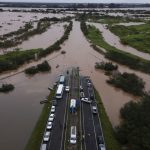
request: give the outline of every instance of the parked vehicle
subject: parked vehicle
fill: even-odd
[[[49,130],[53,129],[52,128],[52,122],[48,122],[47,125],[46,129]]]
[[[70,143],[72,144],[76,144],[77,133],[76,132],[76,126],[71,126],[70,137]]]
[[[85,97],[84,92],[80,92],[80,98],[84,98]]]
[[[63,84],[64,86],[65,82],[65,76],[61,75],[59,80],[59,84]]]
[[[52,100],[52,105],[55,106],[57,106],[57,100],[55,99]]]
[[[80,92],[83,92],[83,88],[80,84]]]
[[[51,109],[51,113],[54,113],[55,111],[55,106],[52,106]]]
[[[42,144],[40,150],[46,150],[47,146],[47,144]]]
[[[59,84],[56,92],[56,97],[57,99],[61,99],[63,97],[64,85],[63,84]]]
[[[70,111],[71,113],[75,113],[76,111],[76,99],[71,99],[70,102]]]
[[[99,144],[103,144],[104,142],[103,143],[103,138],[100,134],[98,137],[97,135],[97,143]]]
[[[66,92],[69,92],[70,91],[70,87],[68,86],[66,86],[65,89]]]
[[[99,150],[106,150],[105,145],[103,144],[99,144],[98,147]]]
[[[54,114],[50,114],[48,121],[50,122],[54,122],[53,121],[55,117],[55,115]]]
[[[88,103],[89,103],[93,102],[87,98],[81,98],[81,101]]]
[[[92,106],[92,110],[93,114],[97,114],[97,107],[96,106]]]
[[[48,142],[50,137],[50,131],[46,131],[44,135],[43,140],[44,142]]]

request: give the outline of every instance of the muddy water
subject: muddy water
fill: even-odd
[[[141,52],[129,46],[125,45],[124,45],[120,42],[120,38],[108,30],[105,25],[98,23],[89,23],[95,26],[102,32],[102,36],[103,36],[105,41],[111,45],[123,51],[128,52],[135,55],[145,59],[148,60],[150,60],[150,55],[146,53]]]
[[[26,50],[40,48],[46,48],[51,45],[59,39],[61,39],[59,38],[63,35],[64,31],[64,27],[62,27],[66,24],[64,23],[59,23],[57,24],[50,25],[52,26],[47,30],[48,31],[41,34],[36,35],[31,37],[26,41],[25,40],[22,44],[15,46],[17,47],[13,47],[6,49],[4,50],[6,51],[12,51],[17,48],[21,49],[22,50]]]
[[[45,17],[57,17],[59,18],[67,16],[66,14],[54,14],[50,13],[46,14],[39,13],[35,13],[25,12],[27,13],[21,12],[0,12],[0,26],[3,26],[0,29],[0,35],[8,33],[12,31],[16,31],[17,30],[27,22],[38,20]],[[10,25],[7,23],[11,23]]]
[[[0,141],[0,149],[19,149],[19,150],[23,149],[39,116],[42,106],[38,103],[47,96],[49,92],[47,89],[48,86],[52,86],[52,84],[56,81],[56,77],[64,71],[73,66],[80,66],[80,74],[90,76],[96,88],[100,94],[110,120],[115,127],[119,122],[119,111],[122,106],[131,99],[135,99],[136,98],[122,91],[108,85],[105,81],[107,78],[102,71],[95,70],[94,65],[96,61],[101,61],[106,59],[103,56],[92,49],[80,30],[80,26],[79,22],[74,21],[73,28],[68,40],[63,44],[62,49],[66,51],[65,55],[60,54],[60,52],[54,53],[39,61],[31,63],[30,66],[38,63],[45,59],[47,59],[52,67],[52,73],[38,74],[33,77],[28,77],[21,73],[3,80],[1,82],[9,82],[13,83],[16,87],[14,91],[8,94],[0,94],[0,103],[1,101],[0,110],[1,123],[0,128],[0,139],[4,139]],[[146,90],[150,89],[150,78],[149,76],[139,72],[136,72],[139,76],[143,78],[146,83]],[[124,71],[135,72],[123,66],[118,66],[122,72]],[[24,65],[17,71],[21,71],[29,65]],[[9,73],[0,76],[0,78],[11,74]],[[9,135],[16,135],[13,138]],[[55,67],[59,64],[59,68]]]

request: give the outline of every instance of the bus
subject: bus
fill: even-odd
[[[59,80],[59,84],[65,84],[65,76],[61,75]]]
[[[61,99],[63,97],[64,85],[63,84],[59,84],[56,92],[56,97],[57,99]]]

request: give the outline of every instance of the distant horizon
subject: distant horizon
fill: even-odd
[[[14,2],[21,3],[105,3],[103,4],[115,3],[122,4],[120,3],[125,4],[150,4],[150,0],[56,0],[58,1],[54,0],[43,0],[45,1],[39,0],[21,0],[23,1],[19,0],[8,0],[2,1],[0,0],[1,3],[10,2],[10,3]]]

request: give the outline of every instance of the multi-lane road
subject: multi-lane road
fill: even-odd
[[[69,93],[65,91],[64,92],[63,97],[61,100],[57,100],[57,104],[55,113],[55,117],[51,131],[49,143],[48,141],[46,150],[65,150],[70,149],[77,150],[81,149],[82,150],[100,150],[99,145],[97,141],[97,137],[100,136],[103,138],[102,128],[101,126],[100,119],[98,113],[97,114],[93,114],[92,106],[96,106],[97,107],[96,101],[95,99],[93,86],[91,81],[90,78],[81,76],[77,76],[78,72],[75,69],[70,75],[66,75],[66,81],[65,85],[69,85],[70,87],[70,91]],[[79,107],[76,114],[69,114],[70,113],[69,108],[71,98],[79,100],[80,91],[79,88],[79,82],[81,87],[83,87],[82,92],[84,92],[85,97],[89,99],[92,103],[88,103],[81,101]],[[73,125],[77,126],[77,144],[73,145],[69,143],[70,133],[68,135],[67,132],[70,132],[71,125]],[[79,113],[80,113],[80,115],[76,115]],[[68,142],[68,144],[65,143]],[[69,116],[70,118],[67,117]],[[68,126],[69,123],[69,128]]]
[[[98,146],[97,139],[98,136],[102,136],[103,138],[102,130],[100,122],[100,119],[98,113],[97,114],[93,114],[92,106],[96,106],[97,108],[96,100],[95,98],[93,86],[91,80],[90,81],[89,77],[81,77],[80,80],[80,84],[83,89],[86,98],[87,97],[91,102],[92,103],[87,103],[83,102],[81,103],[82,117],[82,128],[84,135],[84,144],[83,146],[85,150],[98,150]]]

